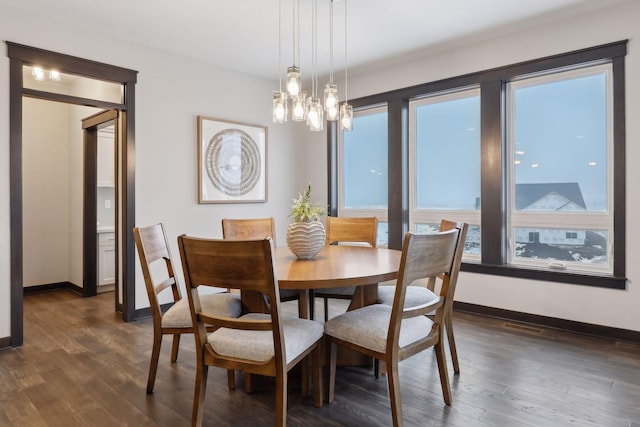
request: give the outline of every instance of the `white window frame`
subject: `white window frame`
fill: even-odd
[[[417,209],[417,196],[416,173],[417,169],[416,146],[416,109],[421,106],[455,100],[475,96],[480,97],[480,87],[474,87],[472,88],[464,88],[451,92],[442,92],[433,94],[427,97],[423,97],[409,101],[409,192],[410,213],[409,216],[409,224],[410,230],[415,231],[418,224],[435,224],[437,227],[442,219],[468,223],[470,227],[475,226],[480,227],[481,223],[481,210],[444,210],[422,209]],[[481,258],[481,253],[472,255],[465,253],[463,257],[464,261],[479,262]],[[478,161],[482,161],[479,157]]]
[[[508,225],[507,230],[508,238],[507,261],[508,265],[534,267],[540,269],[564,268],[578,272],[613,273],[613,244],[614,240],[613,225],[613,175],[614,171],[613,154],[614,145],[613,132],[613,68],[611,63],[590,65],[576,69],[562,70],[535,76],[527,76],[516,79],[507,84],[507,102],[506,115],[507,137],[507,159]],[[606,93],[607,153],[607,199],[605,212],[590,212],[576,213],[576,211],[548,212],[515,211],[515,153],[513,117],[514,93],[516,89],[595,75],[603,73],[606,75],[607,88]],[[543,260],[515,258],[515,228],[578,230],[607,231],[607,264],[593,264],[565,261],[558,263]]]

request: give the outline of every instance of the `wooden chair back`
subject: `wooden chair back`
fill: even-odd
[[[444,219],[440,223],[439,232],[457,229],[459,230],[458,241],[456,245],[456,254],[454,262],[454,267],[449,282],[448,289],[440,288],[440,294],[444,297],[443,293],[451,292],[450,304],[453,305],[453,294],[454,296],[459,270],[460,272],[461,263],[464,251],[465,243],[468,230],[468,224],[459,222],[451,221]],[[434,277],[427,282],[427,288],[434,292],[435,286],[436,278]]]
[[[327,244],[331,244],[340,242],[349,243],[367,243],[372,247],[376,247],[378,222],[377,217],[362,217],[358,218],[352,217],[326,217],[326,240]]]
[[[292,327],[290,340],[299,346],[303,336],[307,334],[311,337],[307,345],[296,349],[296,345],[291,345],[291,359],[287,360],[283,322],[281,318],[280,298],[277,282],[273,240],[269,237],[257,240],[203,239],[181,235],[178,239],[196,341],[197,365],[196,381],[191,425],[201,425],[207,378],[208,366],[245,371],[245,375],[256,374],[276,377],[276,425],[286,426],[287,400],[287,372],[309,355],[313,353],[313,372],[314,398],[316,406],[322,406],[321,357],[319,346],[323,336],[321,326],[309,320],[292,319],[296,322],[307,322],[307,328]],[[223,317],[204,312],[201,306],[198,290],[202,286],[227,286],[232,289],[259,293],[264,295],[269,305],[269,314],[250,313],[238,318]],[[268,361],[251,353],[259,347],[258,353],[264,351],[265,341],[259,336],[265,334],[250,335],[256,339],[246,337],[246,331],[272,333],[273,355],[269,352]],[[214,349],[217,330],[208,341],[205,327],[223,328],[223,338],[217,343],[235,355],[218,346],[219,352]],[[305,380],[307,372],[303,367],[303,394],[308,393],[308,385]],[[231,334],[227,329],[235,329]]]
[[[450,314],[452,310],[457,282],[465,246],[466,237],[468,232],[469,225],[467,223],[455,222],[442,219],[440,226],[440,232],[456,229],[458,230],[458,238],[456,243],[456,247],[453,264],[449,276],[448,281],[444,282],[444,280],[440,291],[440,295],[445,298],[445,306],[444,311]]]
[[[175,274],[163,225],[159,223],[145,227],[136,227],[133,229],[134,237],[140,260],[154,324],[160,325],[162,314],[158,296],[164,289],[171,288],[174,301],[179,301],[182,297]],[[155,270],[157,276],[159,272],[155,269],[158,264],[163,265],[165,274],[162,274],[163,280],[155,281],[151,270]]]
[[[435,326],[439,327],[442,323],[444,314],[444,307],[448,293],[441,295],[438,303],[433,303],[415,307],[405,308],[406,287],[418,279],[427,279],[440,276],[444,282],[443,289],[448,289],[455,262],[456,248],[460,231],[456,228],[434,234],[415,234],[408,232],[405,236],[391,317],[389,332],[387,339],[387,355],[398,352],[401,323],[403,319],[427,315],[436,307]],[[410,351],[404,351],[401,360],[424,349],[434,343],[425,341],[424,343],[415,343]],[[429,341],[434,337],[430,336]]]
[[[273,243],[270,237],[259,240],[223,240],[198,238],[181,235],[178,240],[187,290],[190,296],[189,300],[195,325],[197,323],[196,340],[196,349],[201,354],[207,341],[205,326],[210,325],[215,328],[222,327],[246,330],[273,330],[275,347],[275,359],[271,366],[274,371],[276,364],[284,363],[282,332],[280,321],[280,301],[277,283]],[[198,290],[200,286],[225,287],[242,291],[252,291],[261,293],[267,298],[270,309],[271,320],[252,320],[222,317],[203,312],[200,303]]]
[[[276,246],[276,237],[275,222],[272,216],[267,218],[245,219],[222,219],[223,239],[240,240],[246,240],[263,239],[269,236],[273,241],[274,246]],[[287,301],[294,300],[299,298],[299,292],[295,290],[280,290],[281,297],[281,301]]]
[[[276,237],[275,222],[273,217],[267,218],[245,219],[222,219],[223,239],[245,240],[262,239],[270,236],[274,242],[274,247],[276,243]]]

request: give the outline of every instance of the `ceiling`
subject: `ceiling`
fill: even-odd
[[[277,79],[279,70],[285,70],[293,61],[292,0],[22,0],[0,0],[0,4],[44,14],[69,26],[79,26],[114,37],[176,53],[261,77]],[[348,25],[348,63],[350,74],[376,63],[395,62],[403,58],[423,55],[507,34],[511,32],[610,6],[627,0],[342,0],[334,0],[334,70],[341,75],[344,69],[344,10],[346,1]],[[330,71],[328,31],[330,0],[318,0],[318,73],[323,76]],[[298,0],[300,5],[300,64],[303,74],[311,69],[311,0]],[[281,29],[281,66],[278,60],[278,5],[280,1],[282,10]]]

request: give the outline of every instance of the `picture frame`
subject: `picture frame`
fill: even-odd
[[[266,126],[226,120],[198,115],[197,120],[198,159],[198,200],[199,204],[220,203],[256,203],[267,202],[267,144],[268,134]]]

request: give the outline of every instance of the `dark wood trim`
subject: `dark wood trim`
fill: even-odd
[[[516,267],[508,265],[493,265],[473,263],[462,263],[461,270],[463,271],[482,274],[501,276],[560,283],[582,285],[622,290],[626,289],[626,278],[622,278],[610,276],[594,275],[590,275],[582,273],[575,273],[564,271],[557,271],[520,267]]]
[[[97,295],[97,226],[96,220],[97,216],[97,143],[98,139],[97,126],[86,128],[83,119],[83,144],[84,148],[83,159],[84,166],[83,181],[83,256],[83,296],[93,296]]]
[[[12,342],[11,337],[0,337],[0,350],[12,347]]]
[[[151,310],[150,306],[145,308],[137,309],[135,312],[135,318],[138,320],[145,318],[148,318],[152,316]],[[172,303],[166,303],[160,305],[161,312],[164,313],[174,304]]]
[[[505,188],[505,163],[504,154],[505,141],[502,120],[504,84],[500,79],[482,83],[480,87],[481,117],[481,166],[481,213],[482,235],[493,237],[489,239],[483,239],[481,247],[481,258],[483,263],[494,264],[502,264],[505,260],[506,247],[505,212],[505,198],[503,188]]]
[[[47,292],[63,290],[69,290],[79,295],[83,295],[83,288],[74,284],[70,282],[66,281],[67,282],[61,282],[46,284],[24,287],[23,290],[25,295],[28,294],[42,293]]]
[[[97,160],[98,129],[110,123],[114,123],[116,129],[120,129],[117,121],[119,114],[117,110],[106,110],[87,117],[82,120],[84,152],[83,157],[84,166],[83,183],[84,188],[83,209],[83,296],[97,296],[98,284],[98,264],[97,260],[98,249],[97,225],[95,220],[97,216]],[[114,141],[116,148],[118,144],[117,137],[119,131],[115,132],[116,137]],[[120,283],[116,277],[116,289],[119,289]],[[115,155],[114,165],[117,161]],[[116,206],[114,212],[118,211]]]
[[[613,272],[615,277],[626,277],[626,271],[626,149],[626,127],[625,68],[624,57],[614,57],[613,62],[613,94],[614,146],[614,171],[613,184],[614,216],[613,220],[614,226],[614,249]]]
[[[10,275],[11,281],[11,347],[23,346],[23,239],[22,217],[23,213],[22,186],[22,101],[21,89],[23,85],[22,62],[11,57],[10,62],[10,121],[9,125],[10,133],[10,234],[11,269]]]
[[[23,95],[31,98],[56,101],[69,104],[92,107],[107,109],[126,110],[126,106],[123,104],[97,100],[62,94],[31,89],[27,88],[22,88]]]
[[[23,290],[24,294],[31,294],[48,292],[53,291],[57,291],[62,289],[66,289],[71,282],[58,282],[56,283],[51,283],[24,287]]]
[[[121,142],[122,148],[123,191],[121,210],[125,219],[115,226],[121,227],[116,235],[116,245],[119,234],[125,241],[120,245],[123,274],[123,321],[135,320],[135,260],[134,243],[132,230],[135,222],[135,171],[134,167],[135,133],[135,84],[137,80],[137,71],[132,70],[10,42],[6,42],[10,61],[10,154],[11,268],[11,345],[15,347],[23,345],[23,306],[22,211],[22,99],[23,93],[22,66],[37,64],[48,67],[55,67],[62,72],[124,84],[123,104],[118,109],[122,111],[124,135]],[[58,100],[62,99],[59,94],[52,94],[48,99]],[[105,105],[103,101],[96,101],[90,106]],[[43,92],[35,91],[30,95],[44,96]],[[73,97],[69,101],[82,99]]]
[[[408,100],[394,100],[388,104],[388,225],[388,248],[401,250],[405,234],[409,228],[409,173],[408,138]]]
[[[54,52],[7,41],[8,51],[8,57],[19,59],[26,65],[45,65],[48,67],[54,67],[62,72],[93,78],[120,83],[136,83],[137,79],[137,72],[129,69],[64,54]]]
[[[122,161],[121,166],[122,176],[115,180],[122,179],[116,183],[120,188],[121,198],[116,203],[116,209],[124,209],[122,221],[116,220],[116,228],[120,232],[116,234],[116,245],[121,248],[122,272],[120,270],[119,263],[116,264],[116,278],[122,277],[123,299],[122,304],[123,308],[122,312],[124,321],[132,321],[136,319],[135,314],[135,247],[133,232],[135,225],[135,86],[134,82],[128,82],[124,84],[125,102],[128,107],[127,111],[122,112],[121,118],[125,141],[119,145],[122,149]],[[119,206],[120,201],[123,207]]]
[[[394,100],[410,99],[432,93],[473,86],[486,82],[511,79],[515,77],[547,70],[568,67],[579,64],[605,60],[612,58],[622,58],[626,55],[628,39],[597,46],[526,61],[514,64],[481,71],[398,89],[386,92],[374,94],[349,101],[355,108],[377,104],[384,104]]]
[[[484,306],[470,303],[455,301],[453,308],[456,311],[464,312],[512,321],[520,322],[543,327],[557,329],[590,336],[612,340],[629,342],[636,344],[640,344],[640,331],[636,331],[586,323],[533,314]]]
[[[339,139],[337,122],[328,121],[327,125],[327,171],[328,205],[327,214],[334,217],[338,215],[338,173],[338,137]]]

